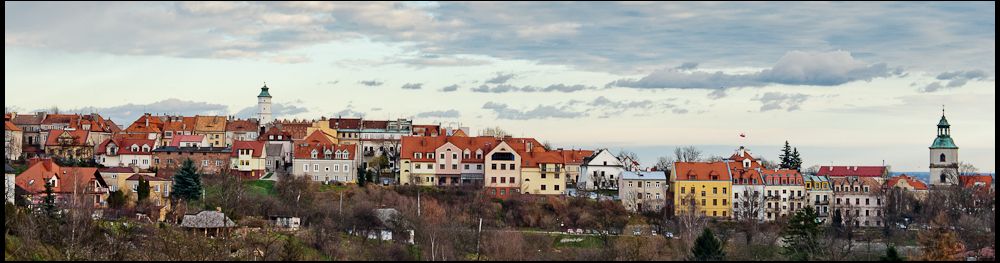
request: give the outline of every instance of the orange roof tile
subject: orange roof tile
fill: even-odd
[[[82,190],[73,186],[83,187],[92,182],[98,182],[103,188],[107,186],[100,174],[97,168],[68,168],[60,167],[49,159],[42,160],[37,158],[30,162],[34,164],[16,178],[16,184],[22,188],[34,194],[41,193],[45,188],[45,183],[56,176],[56,184],[52,188],[53,192],[63,194],[72,193],[76,190]]]
[[[23,130],[19,128],[11,122],[9,121],[5,121],[5,131],[19,131],[23,132]]]
[[[117,155],[152,155],[152,151],[155,150],[156,144],[156,140],[134,139],[108,139],[100,144],[95,155],[100,155],[107,154],[107,146],[110,144],[114,144],[118,149]],[[142,152],[142,146],[149,146],[149,152]],[[131,146],[135,145],[139,147],[138,151],[132,151]]]
[[[262,158],[266,157],[264,152],[265,144],[264,142],[256,141],[234,141],[232,150],[231,157],[239,157],[239,150],[252,150],[253,154],[253,157]]]
[[[674,173],[680,175],[686,175],[684,176],[678,176],[677,180],[682,181],[710,181],[714,180],[719,181],[727,181],[731,180],[726,163],[722,162],[705,163],[677,162],[675,165],[675,169]]]
[[[921,182],[914,177],[903,174],[900,176],[894,177],[885,185],[888,187],[893,187],[897,185],[900,181],[904,181],[905,183],[913,188],[913,190],[927,190],[929,189],[927,185]]]
[[[293,138],[291,134],[283,131],[279,127],[275,126],[271,128],[261,136],[257,136],[259,141],[292,141]],[[274,136],[274,139],[270,139],[270,136]],[[277,139],[280,135],[281,139]]]
[[[50,130],[49,135],[46,142],[46,146],[63,146],[59,142],[59,137],[63,136],[63,134],[66,134],[75,140],[67,146],[84,146],[87,144],[87,140],[89,136],[89,131],[81,130],[70,131],[58,130]]]
[[[226,117],[218,116],[196,116],[195,130],[199,132],[224,132],[226,129],[227,120]]]
[[[225,131],[244,132],[257,132],[259,127],[258,123],[247,120],[236,120],[226,124]]]

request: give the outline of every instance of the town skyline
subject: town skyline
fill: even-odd
[[[710,155],[726,156],[742,145],[773,161],[786,140],[800,150],[807,165],[893,165],[896,172],[923,172],[942,104],[946,105],[956,144],[963,149],[960,159],[988,172],[995,172],[995,3],[797,3],[793,4],[705,3],[651,3],[643,6],[615,3],[448,3],[426,2],[382,3],[15,3],[5,2],[5,106],[25,115],[57,105],[64,112],[97,112],[125,126],[143,113],[253,117],[255,96],[266,81],[272,90],[275,119],[318,119],[322,117],[408,118],[419,124],[459,125],[477,130],[498,125],[518,135],[548,140],[559,148],[593,148],[626,149],[639,153],[644,165],[651,167],[657,157],[669,155],[674,147],[697,146]],[[830,13],[853,13],[848,17],[830,18]],[[525,14],[532,19],[512,19],[513,14]]]

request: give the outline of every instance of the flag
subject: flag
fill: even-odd
[[[741,133],[740,136],[740,137],[745,138],[746,137],[745,133]]]

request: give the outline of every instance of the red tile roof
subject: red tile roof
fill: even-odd
[[[868,177],[882,177],[887,171],[886,167],[878,166],[867,167],[849,166],[823,166],[818,170],[818,175],[822,176],[837,177],[851,176]]]
[[[989,189],[993,187],[992,184],[994,180],[993,176],[987,175],[969,175],[967,176],[963,175],[959,177],[959,181],[963,186],[968,187],[974,187],[978,183],[985,185],[985,189]]]
[[[188,142],[195,143],[201,143],[205,142],[206,135],[174,135],[169,146],[170,147],[181,147],[184,143]]]
[[[252,122],[248,120],[236,120],[227,124],[226,125],[226,131],[243,132],[254,132],[258,131],[259,126],[257,122]]]
[[[154,182],[171,182],[172,180],[147,175],[135,174],[125,180],[128,181],[138,181],[140,176],[145,180],[147,181]]]
[[[363,124],[363,129],[387,129],[388,127],[389,121],[364,121]]]
[[[675,165],[675,170],[676,180],[683,181],[710,181],[714,180],[719,181],[729,181],[731,180],[727,165],[723,162],[704,163],[678,162]]]
[[[102,169],[99,171],[102,173],[113,173],[117,174],[128,173],[153,173],[147,170],[139,169],[138,170],[131,167],[110,167],[112,168],[108,168]]]
[[[440,126],[434,125],[414,125],[413,128],[413,135],[416,136],[423,136],[430,137],[435,134],[440,135]]]
[[[796,170],[761,170],[760,173],[766,184],[773,185],[803,185],[804,181],[802,175]]]
[[[562,150],[563,162],[567,164],[582,164],[584,161],[584,159],[589,157],[595,153],[595,151],[577,150]]]
[[[50,159],[41,160],[36,158],[30,162],[34,164],[16,178],[16,185],[34,194],[40,193],[45,189],[44,184],[55,176],[57,184],[52,188],[55,193],[65,194],[72,193],[76,190],[88,191],[88,190],[76,188],[73,186],[84,187],[89,183],[97,181],[103,187],[107,186],[100,174],[97,168],[64,168],[57,165]]]
[[[293,139],[292,135],[288,133],[283,131],[279,127],[275,126],[270,128],[267,132],[260,136],[258,136],[258,141],[292,141]],[[274,139],[270,139],[270,136],[274,136]],[[282,139],[278,139],[280,135]]]
[[[252,150],[253,157],[262,158],[266,158],[264,150],[265,146],[265,142],[255,141],[235,141],[232,148],[231,157],[239,157],[239,150]]]
[[[43,122],[43,118],[37,115],[19,115],[14,118],[10,121],[16,125],[39,125]]]
[[[361,129],[362,123],[362,119],[348,119],[339,118],[335,119],[329,119],[330,128],[337,130],[344,129]]]
[[[152,155],[152,151],[155,150],[156,144],[156,140],[128,139],[108,139],[100,144],[95,155],[102,155],[107,154],[107,146],[112,143],[117,146],[118,150],[117,155]],[[149,152],[142,152],[143,146],[149,146]],[[135,144],[138,148],[138,151],[132,151],[131,146]]]
[[[190,117],[167,117],[167,121],[166,119],[163,130],[164,132],[168,131],[175,132],[194,132],[195,130],[196,118]]]
[[[540,164],[563,164],[562,157],[562,153],[554,151],[552,152],[517,152],[517,154],[521,156],[523,162],[522,166],[528,168],[536,168],[540,167]]]
[[[60,115],[56,114],[58,115],[47,115],[47,117],[40,123],[49,125],[54,124],[64,124],[75,123],[74,117],[76,117],[76,115]]]
[[[87,140],[89,136],[89,131],[79,130],[74,131],[54,130],[50,130],[47,139],[46,146],[63,146],[59,142],[59,137],[66,133],[74,139],[73,143],[72,143],[67,146],[84,146],[87,144]]]
[[[5,131],[19,131],[23,132],[23,130],[19,128],[11,122],[10,121],[6,121],[5,124]]]
[[[921,182],[914,177],[903,174],[897,177],[893,177],[886,185],[888,187],[892,187],[896,186],[899,181],[903,181],[910,186],[915,190],[927,190],[929,189],[927,185]]]

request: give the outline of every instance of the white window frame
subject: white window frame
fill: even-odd
[[[318,164],[314,164],[313,168],[314,172],[320,172],[320,166]]]
[[[205,167],[209,166],[209,161],[207,160],[203,160],[202,162],[202,166]]]
[[[160,185],[154,185],[154,193],[160,193]]]
[[[303,167],[303,172],[307,173],[309,170],[309,164],[304,164]]]
[[[343,172],[347,173],[348,172],[350,171],[350,166],[348,164],[344,164],[343,167]]]

